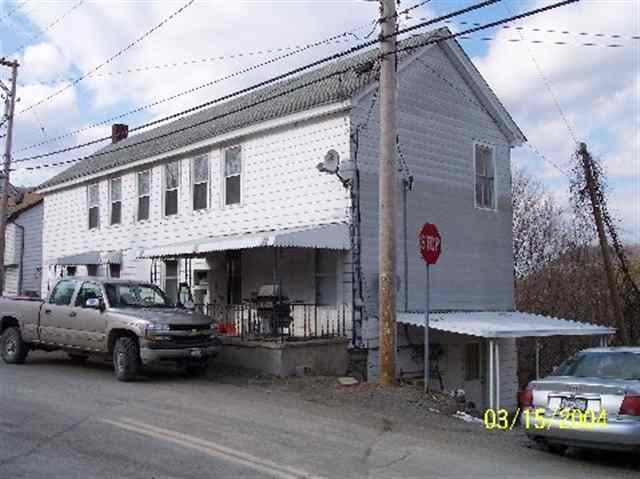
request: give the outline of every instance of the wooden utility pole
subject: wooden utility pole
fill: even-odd
[[[3,166],[3,173],[2,196],[0,203],[0,296],[4,294],[5,280],[4,255],[5,257],[5,237],[8,206],[8,194],[10,186],[11,148],[12,139],[14,114],[16,95],[17,69],[19,65],[17,61],[9,61],[4,58],[0,58],[0,65],[11,68],[11,84],[8,88],[0,80],[0,86],[5,94],[5,121],[7,121],[7,128]]]
[[[381,30],[380,45],[381,59],[380,82],[380,147],[379,182],[379,384],[384,385],[393,385],[396,380],[396,265],[394,198],[396,183],[395,179],[396,129],[396,26],[397,19],[396,10],[396,0],[381,0]]]
[[[611,261],[608,242],[605,231],[601,202],[596,188],[593,170],[593,161],[585,143],[581,143],[578,152],[581,157],[586,181],[586,185],[590,198],[594,219],[596,225],[600,246],[603,261],[611,299],[614,311],[616,324],[620,338],[625,345],[629,345],[629,338],[617,289],[616,281]]]

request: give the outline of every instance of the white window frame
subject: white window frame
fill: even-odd
[[[146,169],[135,173],[136,189],[136,210],[135,215],[136,222],[141,222],[150,221],[151,217],[151,198],[152,194],[153,174],[153,169]],[[145,219],[139,219],[139,202],[140,198],[146,196],[149,200],[148,217]],[[140,194],[139,185],[139,176],[142,174],[148,174],[149,178],[149,190],[147,194],[143,195]]]
[[[496,146],[485,142],[478,141],[474,141],[473,144],[472,156],[473,168],[473,181],[474,189],[473,199],[476,210],[477,209],[488,211],[497,211],[497,203],[498,189],[496,161]],[[477,167],[476,154],[477,146],[483,146],[491,149],[491,160],[493,168],[493,191],[492,206],[479,205],[477,202],[477,188],[478,184],[477,179]]]
[[[211,159],[209,153],[205,153],[193,157],[190,161],[190,202],[191,210],[195,212],[203,212],[209,210],[211,206],[211,190],[212,178]],[[206,207],[195,210],[194,208],[195,188],[196,184],[201,184],[205,182],[201,182],[196,183],[195,178],[195,161],[202,158],[206,159],[207,165],[207,178],[206,182],[207,186],[206,191],[207,196],[206,201]]]
[[[87,185],[87,225],[89,231],[97,229],[100,229],[100,182],[90,183],[92,184]],[[98,213],[97,216],[97,225],[92,228],[90,224],[90,212],[93,207],[97,208]],[[97,198],[97,204],[92,204],[91,201],[90,189],[93,187],[97,188],[98,193]]]
[[[109,191],[109,226],[117,226],[123,224],[123,180],[122,176],[118,177],[110,178],[108,183]],[[120,202],[120,221],[114,224],[112,216],[113,210],[113,205],[116,201],[113,200],[112,195],[112,185],[113,181],[120,181],[120,199],[116,202]]]
[[[181,160],[176,160],[167,162],[162,165],[162,186],[163,184],[162,193],[162,218],[170,218],[178,216],[180,213],[180,193],[182,181],[181,182],[182,170],[182,164]],[[166,174],[167,166],[171,164],[178,164],[178,171],[177,175],[178,179],[178,183],[175,189],[177,193],[176,194],[176,213],[171,215],[166,215],[166,193],[174,189],[169,190],[167,187]]]
[[[242,144],[237,144],[235,145],[229,146],[222,149],[221,162],[221,178],[222,182],[221,193],[221,202],[223,208],[233,208],[242,206],[244,197],[243,193],[244,177],[243,173],[245,169]],[[226,152],[237,147],[240,151],[240,174],[231,176],[240,176],[240,197],[239,202],[226,204],[226,182],[227,178],[226,173]]]

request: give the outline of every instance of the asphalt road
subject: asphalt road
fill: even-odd
[[[432,478],[498,478],[507,477],[600,478],[639,477],[640,465],[638,458],[577,452],[561,458],[529,447],[522,435],[485,432],[481,427],[446,418],[426,424],[423,417],[412,424],[398,424],[367,411],[355,411],[303,401],[285,393],[212,380],[187,378],[175,371],[154,371],[137,383],[118,383],[108,365],[92,362],[86,365],[73,364],[62,354],[33,353],[23,367],[0,364],[0,479],[28,478],[236,478],[253,477],[286,478],[314,477],[339,478]]]

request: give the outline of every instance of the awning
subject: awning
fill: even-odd
[[[614,334],[616,330],[606,326],[598,325],[522,312],[482,311],[484,312],[459,312],[431,313],[429,319],[430,329],[489,338],[547,337],[552,336],[605,335]],[[415,313],[397,312],[397,322],[418,326],[424,326],[424,313]]]
[[[202,255],[209,252],[244,249],[262,247],[287,247],[316,248],[342,250],[350,249],[349,224],[339,223],[292,229],[275,230],[234,235],[220,236],[210,236],[190,241],[147,248],[137,256],[141,258],[149,258]]]
[[[121,264],[122,256],[121,251],[110,251],[106,252],[92,251],[85,252],[61,257],[55,259],[52,264],[69,266],[84,265],[117,264]]]

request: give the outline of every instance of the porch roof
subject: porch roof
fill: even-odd
[[[429,328],[459,334],[463,334],[488,338],[546,337],[554,336],[604,335],[615,334],[615,328],[523,312],[481,311],[483,312],[460,312],[430,313]],[[397,322],[418,326],[424,326],[424,313],[417,313],[397,312]]]
[[[110,251],[106,252],[94,251],[89,251],[56,258],[52,264],[69,266],[84,265],[117,264],[121,264],[122,254],[120,251]]]
[[[137,256],[141,258],[151,258],[185,256],[195,256],[217,251],[234,250],[261,247],[286,247],[317,248],[341,250],[350,249],[349,225],[345,223],[336,223],[298,228],[266,231],[224,236],[209,236],[185,242],[146,248]]]

